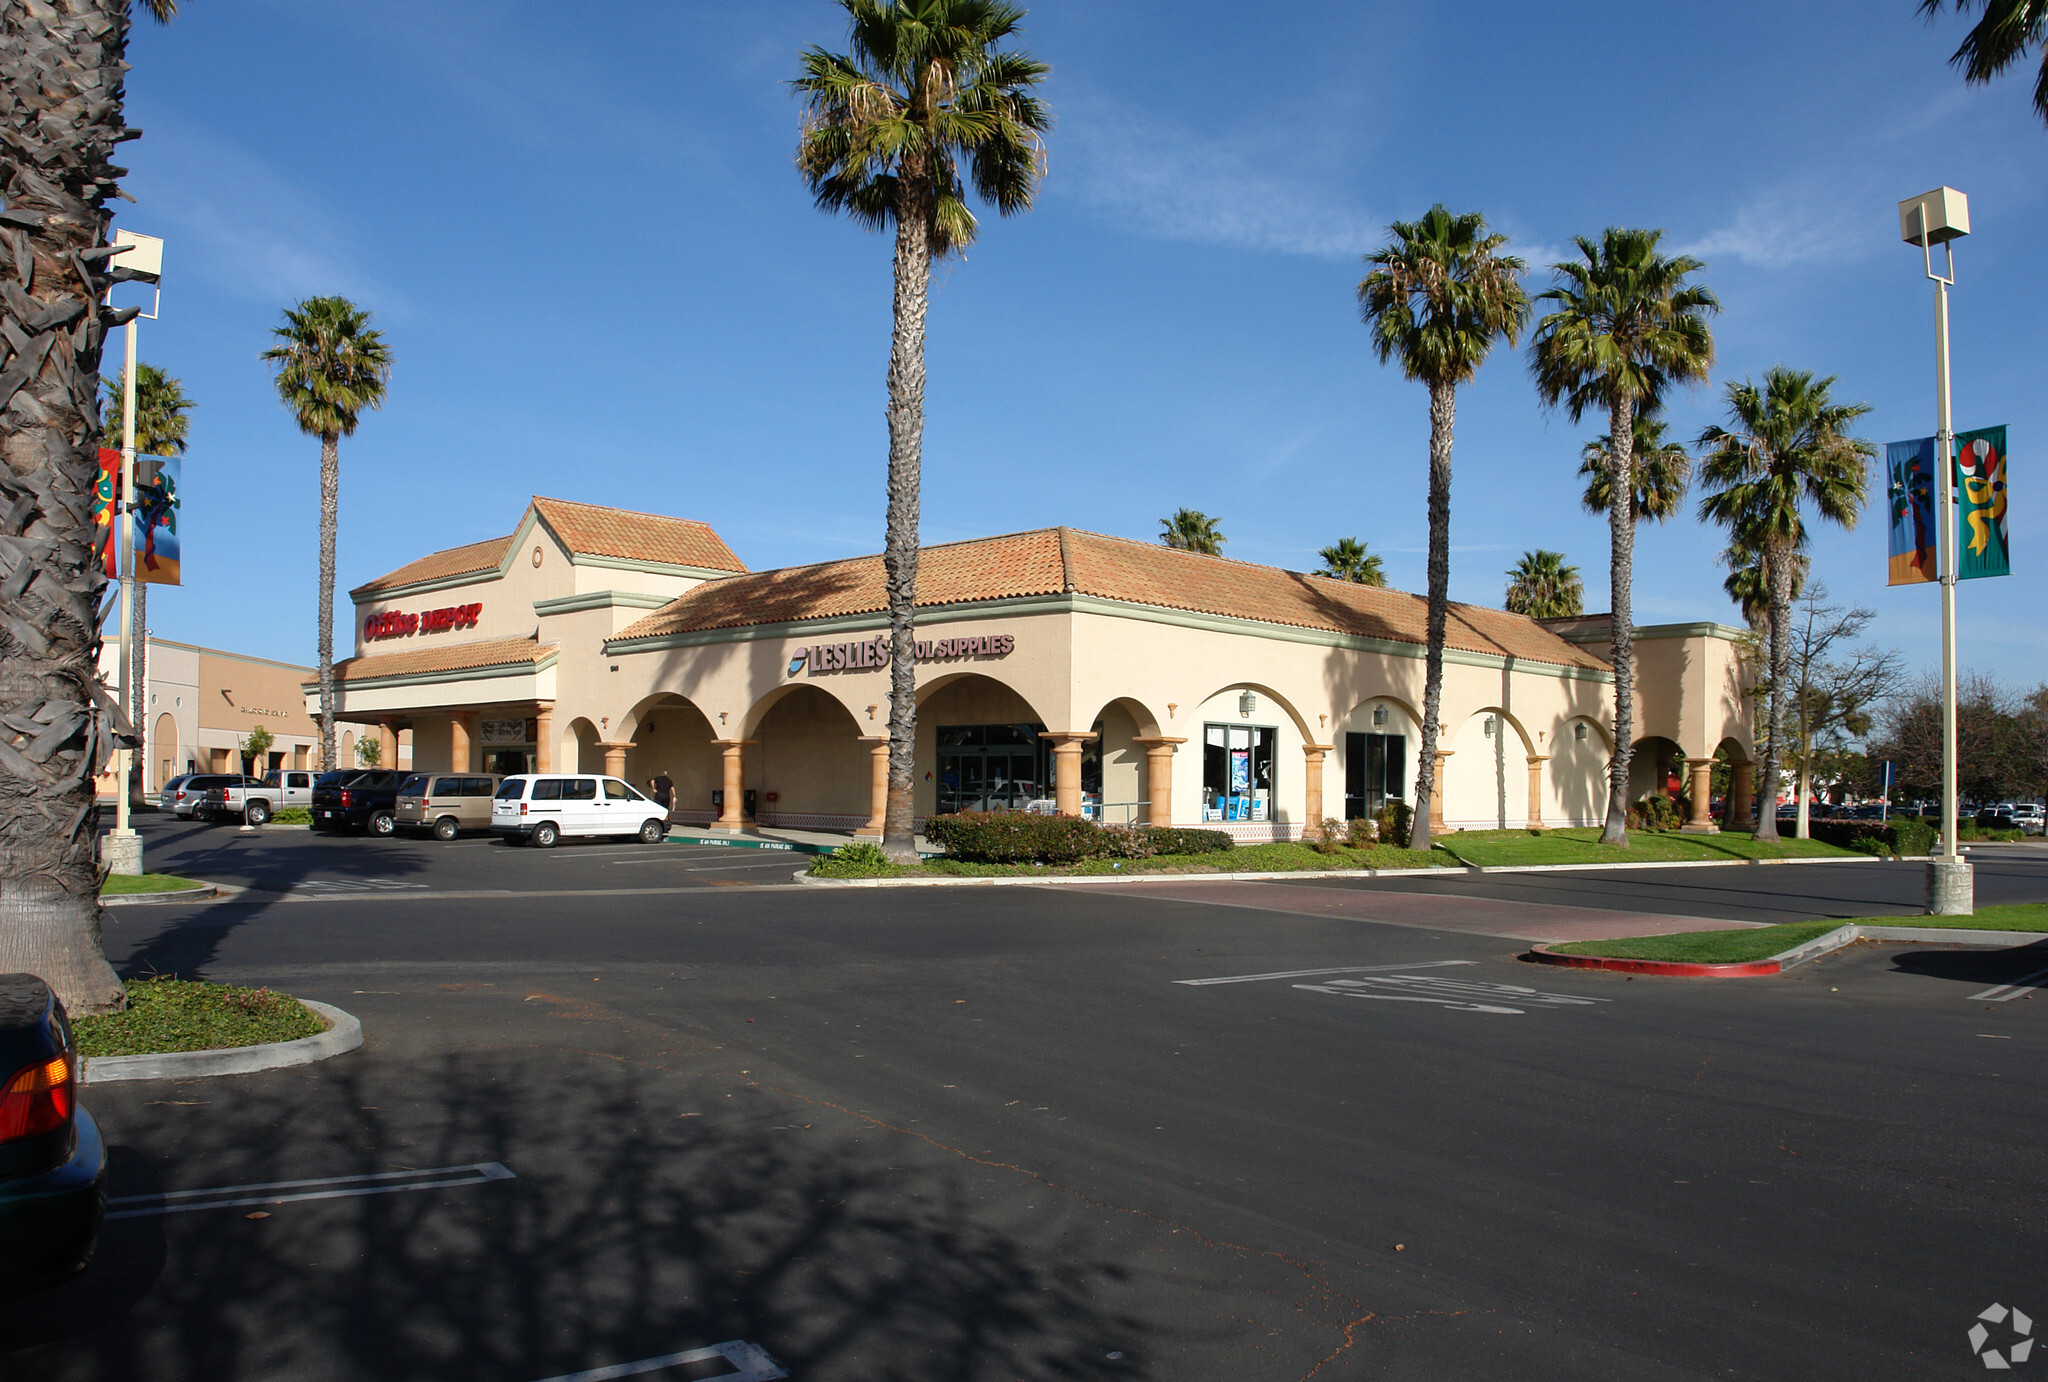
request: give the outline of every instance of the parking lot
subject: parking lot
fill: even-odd
[[[1799,897],[1810,916],[1908,910],[1918,870],[1883,865],[1579,875],[1383,880],[1381,889],[1264,884],[1254,904],[1166,895],[1173,886],[863,891],[611,885],[615,860],[668,851],[694,866],[678,846],[533,852],[345,839],[259,840],[218,829],[152,846],[238,860],[250,879],[397,876],[437,895],[295,904],[295,888],[261,888],[220,904],[126,909],[108,935],[117,964],[283,988],[357,1013],[368,1035],[361,1052],[299,1070],[203,1081],[89,1087],[123,1203],[85,1277],[33,1303],[0,1309],[0,1373],[22,1379],[747,1377],[758,1348],[798,1378],[1619,1378],[1959,1376],[1982,1372],[1964,1335],[1990,1303],[2048,1311],[2040,1126],[2048,1108],[2040,954],[1863,944],[1774,980],[1694,982],[1531,967],[1512,933],[1545,906],[1773,921]],[[2048,867],[2016,851],[1979,869],[1980,895],[2048,900]],[[537,890],[462,897],[495,869],[537,866]]]

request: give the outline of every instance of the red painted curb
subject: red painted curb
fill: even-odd
[[[1679,977],[1760,977],[1781,973],[1781,967],[1777,960],[1721,964],[1669,962],[1557,953],[1541,943],[1531,946],[1530,958],[1541,963],[1564,966]]]

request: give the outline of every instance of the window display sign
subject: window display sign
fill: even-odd
[[[531,742],[532,737],[528,729],[529,722],[524,719],[482,719],[479,726],[481,742],[486,745],[520,745]]]
[[[1259,822],[1273,819],[1274,758],[1278,730],[1273,727],[1209,723],[1204,730],[1203,820],[1208,821]]]

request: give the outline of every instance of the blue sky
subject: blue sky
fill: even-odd
[[[1954,311],[1957,427],[2011,424],[2013,578],[1961,586],[1963,664],[2027,687],[2048,677],[2048,628],[2035,614],[2045,522],[2036,477],[2048,415],[2039,332],[2047,289],[2048,134],[2027,108],[2031,72],[1971,89],[1945,64],[1963,26],[1919,19],[1913,1],[1449,6],[1042,0],[1022,44],[1052,65],[1049,175],[1033,212],[986,225],[968,259],[939,269],[930,319],[923,537],[932,543],[1059,523],[1149,540],[1182,504],[1219,516],[1233,557],[1311,570],[1319,547],[1353,534],[1385,554],[1393,584],[1422,588],[1427,424],[1423,389],[1374,361],[1354,307],[1361,255],[1434,202],[1483,211],[1537,270],[1607,224],[1661,226],[1723,300],[1713,384],[1673,401],[1677,436],[1722,419],[1722,385],[1779,363],[1840,377],[1837,396],[1873,405],[1864,435],[1879,443],[1933,432],[1932,299],[1915,251],[1897,241],[1895,202],[1945,182],[1969,193],[1977,232],[1961,245]],[[306,662],[315,652],[317,444],[295,432],[257,358],[284,303],[337,291],[374,310],[398,357],[388,405],[342,445],[341,588],[436,549],[510,532],[531,493],[702,518],[756,569],[876,551],[882,539],[889,242],[813,210],[791,163],[799,110],[785,85],[805,44],[843,45],[843,12],[825,0],[743,5],[625,0],[592,13],[517,0],[190,1],[173,25],[138,24],[129,83],[128,226],[167,239],[163,320],[144,325],[142,357],[181,377],[195,399],[184,516],[186,586],[150,601],[158,635]],[[1460,396],[1453,496],[1453,598],[1499,603],[1505,567],[1531,546],[1564,550],[1606,608],[1606,525],[1577,509],[1579,447],[1600,430],[1539,408],[1521,351],[1500,350]],[[1934,666],[1939,621],[1932,587],[1886,590],[1881,503],[1855,532],[1818,535],[1815,569],[1836,595],[1879,610],[1874,638]],[[1687,517],[1641,535],[1634,588],[1641,622],[1739,618],[1720,591],[1719,535]]]

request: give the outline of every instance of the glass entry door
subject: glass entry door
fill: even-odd
[[[1035,724],[939,726],[936,812],[943,815],[961,811],[1021,811],[1034,802],[1051,796],[1044,741],[1038,738],[1041,727]]]
[[[1388,799],[1405,800],[1406,782],[1406,740],[1404,736],[1366,733],[1347,733],[1345,747],[1346,761],[1345,819],[1376,816]]]

